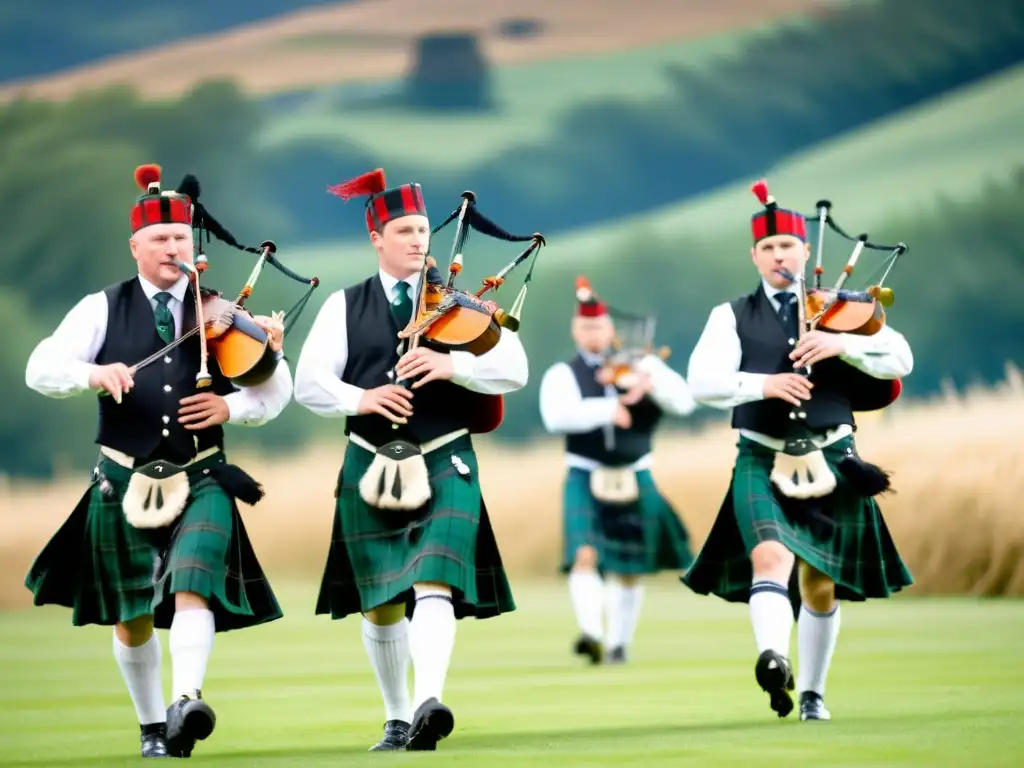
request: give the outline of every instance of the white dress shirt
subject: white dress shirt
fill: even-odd
[[[301,350],[295,373],[295,400],[317,415],[332,418],[356,415],[365,389],[340,380],[348,359],[349,343],[346,314],[346,299],[344,289],[328,296],[317,315]],[[450,356],[454,370],[453,383],[475,392],[486,394],[505,394],[525,387],[528,379],[528,364],[526,354],[517,333],[502,328],[498,343],[487,353],[477,356],[465,351],[451,351]],[[389,303],[396,301],[398,280],[380,269],[378,273]],[[420,273],[405,279],[410,285],[410,297],[415,305]],[[396,349],[400,340],[395,337]]]
[[[30,355],[26,368],[26,385],[36,391],[51,398],[65,398],[89,390],[89,377],[96,366],[94,360],[104,344],[108,317],[107,299],[103,291],[87,295],[70,310],[54,332],[39,343]],[[292,377],[286,361],[281,359],[273,376],[261,385],[250,387],[235,385],[239,390],[224,397],[229,409],[229,423],[246,426],[259,426],[277,417],[288,403],[292,393]],[[173,297],[166,303],[174,318],[176,339],[181,335],[185,293],[188,286],[188,278],[184,275],[167,292]],[[138,279],[154,310],[157,304],[154,296],[162,291],[140,275]],[[122,362],[129,366],[139,361],[127,360]],[[142,370],[136,376],[146,376],[147,372]],[[199,392],[183,393],[183,397]]]
[[[743,372],[739,370],[742,355],[741,343],[736,331],[736,317],[729,302],[715,306],[690,357],[687,376],[693,395],[698,403],[723,410],[764,399],[764,386],[769,374]],[[836,335],[843,340],[845,352],[838,358],[877,379],[894,379],[907,376],[913,368],[913,355],[905,337],[886,323],[876,334],[869,336],[840,333]],[[740,434],[776,450],[781,449],[784,441],[747,430],[740,430]],[[764,289],[774,309],[778,311],[779,303],[775,296],[781,291],[762,281]],[[848,426],[831,435],[831,442],[853,432]]]
[[[545,430],[555,434],[580,434],[603,428],[609,436],[614,434],[614,417],[619,401],[619,393],[612,384],[604,387],[605,397],[583,398],[573,370],[566,362],[559,362],[550,367],[543,376],[540,387],[540,411]],[[684,416],[695,411],[696,403],[684,378],[654,354],[644,356],[636,366],[650,375],[653,391],[650,396],[662,410],[673,415]],[[591,470],[599,465],[597,461],[567,452],[565,459],[567,466]],[[648,452],[631,466],[637,470],[649,468],[652,464],[652,456]],[[581,357],[591,366],[600,364],[602,357],[579,350]]]

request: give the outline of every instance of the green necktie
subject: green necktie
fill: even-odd
[[[410,286],[405,281],[399,281],[396,286],[396,291],[397,295],[391,304],[391,309],[396,319],[399,329],[406,327],[410,320],[412,312],[412,303],[409,293]]]
[[[175,334],[175,325],[172,313],[166,303],[171,299],[171,295],[166,292],[162,292],[155,295],[157,305],[154,312],[157,332],[164,343],[169,344],[174,340]]]

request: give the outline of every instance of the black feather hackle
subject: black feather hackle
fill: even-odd
[[[860,495],[866,497],[871,497],[891,490],[890,475],[883,469],[873,464],[863,461],[856,453],[850,452],[838,463],[838,469],[854,490]]]

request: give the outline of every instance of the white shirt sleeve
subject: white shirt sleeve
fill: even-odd
[[[501,327],[499,340],[493,348],[484,354],[478,356],[462,351],[451,351],[450,355],[454,370],[452,382],[469,390],[484,394],[504,394],[523,388],[528,380],[528,362],[525,350],[517,333]]]
[[[673,370],[658,356],[652,354],[646,356],[639,361],[638,368],[650,374],[653,391],[650,396],[662,410],[670,414],[684,416],[693,412],[696,407],[696,403],[685,380],[680,374]]]
[[[690,390],[697,403],[722,410],[764,399],[764,384],[769,375],[743,372],[739,370],[742,358],[741,342],[737,333],[735,315],[730,304],[726,303],[714,307],[690,357],[687,378]]]
[[[294,390],[295,400],[317,415],[330,418],[344,417],[357,414],[360,402],[365,390],[341,381],[348,358],[346,306],[345,290],[340,290],[328,297],[320,309],[300,352],[295,373]]]
[[[722,304],[713,309],[701,336],[690,357],[688,375],[689,386],[697,402],[711,407],[726,409],[764,399],[763,388],[768,374],[745,373],[739,371],[742,354],[740,341],[736,332],[735,317],[730,304]],[[847,351],[839,359],[876,378],[891,379],[907,376],[913,368],[913,356],[906,338],[886,324],[878,333],[871,336],[842,334]]]
[[[280,360],[273,375],[266,381],[258,385],[246,387],[237,386],[238,390],[224,397],[229,409],[229,423],[237,425],[254,427],[262,425],[278,417],[291,399],[293,387],[292,376],[286,360]]]
[[[52,334],[40,341],[31,354],[26,366],[25,380],[28,387],[46,396],[54,398],[65,398],[89,390],[89,377],[96,366],[93,362],[104,344],[107,321],[107,299],[103,292],[88,294],[70,310]]]
[[[838,335],[843,337],[846,352],[839,359],[876,379],[894,379],[904,377],[911,373],[913,366],[913,357],[911,349],[905,337],[888,325],[884,325],[878,332],[870,336],[843,333]]]
[[[545,429],[551,433],[585,433],[612,423],[619,402],[618,397],[613,396],[598,398],[583,398],[571,368],[565,363],[557,363],[546,371],[541,381],[539,394],[541,416]]]

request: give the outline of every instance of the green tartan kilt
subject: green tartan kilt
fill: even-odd
[[[375,455],[350,441],[347,446],[338,480],[332,537],[315,611],[339,619],[387,604],[406,604],[409,617],[414,609],[413,584],[424,582],[447,583],[452,589],[456,618],[474,617],[481,620],[516,610],[513,597],[481,493],[477,458],[468,434],[424,455],[431,486],[431,497],[420,509],[412,511],[380,510],[365,503],[357,487]],[[457,457],[471,470],[467,476],[458,473],[451,457]]]
[[[163,529],[144,530],[133,527],[125,517],[121,505],[132,471],[102,456],[97,468],[113,487],[113,498],[105,498],[97,479],[93,481],[70,516],[34,560],[25,581],[37,605],[56,604],[72,609],[72,625],[109,625],[152,614],[157,628],[169,629],[174,611],[174,593],[194,592],[208,600],[218,633],[280,619],[283,613],[255,555],[235,501],[208,472],[226,463],[222,452],[188,467],[190,495],[183,513],[171,524]]]
[[[775,451],[741,436],[730,487],[709,535],[694,562],[681,581],[699,594],[713,594],[731,602],[748,602],[753,573],[749,553],[762,541],[778,541],[803,562],[835,581],[837,599],[853,601],[887,597],[913,584],[912,576],[900,556],[874,498],[857,495],[838,471],[838,463],[855,441],[849,435],[822,450],[837,479],[837,488],[821,503],[822,518],[809,517],[777,492],[770,480]]]
[[[599,572],[626,575],[650,574],[665,570],[685,570],[693,560],[687,529],[668,502],[659,491],[649,470],[637,471],[639,497],[634,503],[623,505],[602,504],[594,498],[590,489],[591,472],[575,467],[570,467],[563,487],[563,550],[560,573],[570,572],[579,547],[590,546],[596,550]]]

